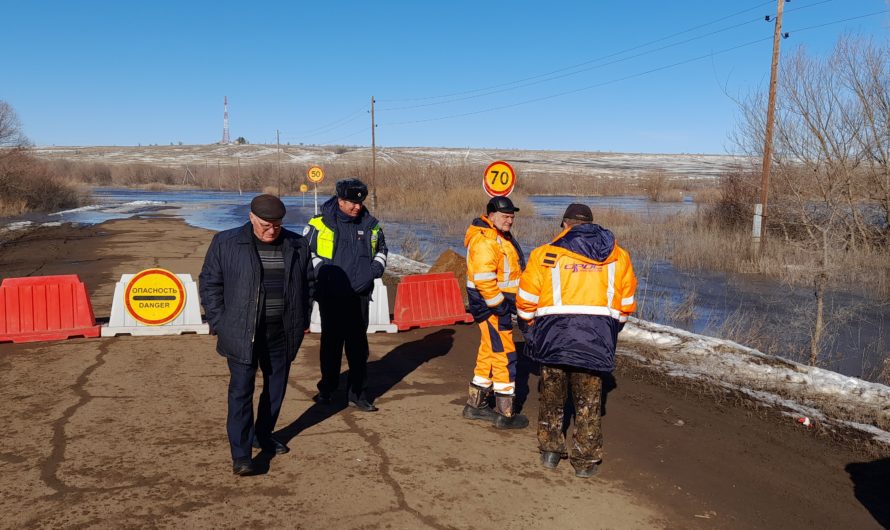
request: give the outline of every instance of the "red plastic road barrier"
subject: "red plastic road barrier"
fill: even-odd
[[[415,327],[426,327],[447,325],[459,322],[471,323],[474,319],[465,310],[456,277],[451,271],[443,273],[427,274],[405,276],[398,285],[395,303],[393,322],[402,331]]]
[[[74,337],[98,337],[100,333],[100,326],[96,324],[92,306],[85,287],[77,275],[50,276],[15,278],[5,278],[0,285],[0,342],[26,342],[58,340]]]

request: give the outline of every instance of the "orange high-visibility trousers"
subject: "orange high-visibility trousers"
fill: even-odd
[[[517,357],[512,332],[512,324],[510,315],[503,316],[491,315],[487,320],[479,323],[481,338],[474,373],[473,384],[483,388],[492,387],[496,393],[507,395],[513,395],[515,391],[515,382]]]

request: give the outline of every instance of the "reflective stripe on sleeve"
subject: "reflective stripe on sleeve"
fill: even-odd
[[[314,257],[313,256],[312,261],[313,268],[316,268],[320,266],[323,262],[324,261],[320,258],[318,257]]]
[[[506,288],[517,287],[518,287],[519,283],[518,279],[514,280],[506,281],[502,282],[498,282],[498,287],[502,289]]]
[[[532,312],[526,312],[522,310],[517,308],[517,315],[521,318],[525,320],[530,320],[534,319],[536,313]]]
[[[494,307],[500,304],[504,299],[504,297],[502,293],[498,293],[495,297],[488,299],[484,299],[486,305],[490,307]]]
[[[386,256],[381,253],[379,253],[374,257],[374,261],[376,261],[380,263],[385,267],[387,262]]]
[[[497,279],[497,274],[494,272],[485,272],[483,273],[477,273],[473,275],[473,281],[479,281],[486,280]]]
[[[634,296],[630,296],[632,297],[624,298],[621,301],[622,306],[623,305],[630,305],[634,303]]]
[[[532,303],[537,304],[539,301],[539,296],[530,293],[520,288],[517,295],[522,298]]]

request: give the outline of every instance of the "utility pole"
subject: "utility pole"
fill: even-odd
[[[372,210],[376,211],[377,204],[376,199],[376,155],[375,132],[374,105],[375,101],[373,95],[371,98],[371,120],[372,152],[372,164],[371,187],[371,204]]]
[[[239,196],[242,195],[241,182],[241,170],[240,155],[237,159],[237,182],[239,194]]]
[[[281,185],[280,162],[280,134],[279,130],[276,130],[277,157],[277,195],[280,199],[281,193]]]
[[[762,238],[765,238],[766,232],[767,206],[773,141],[772,142],[775,108],[777,77],[777,69],[779,60],[780,44],[782,35],[781,30],[782,17],[785,0],[777,0],[777,11],[775,22],[769,90],[767,115],[765,133],[762,166],[761,203],[755,206],[755,211],[753,233],[754,250],[756,255],[760,255]]]
[[[218,158],[218,165],[217,163],[218,169],[218,190],[222,191],[221,190],[221,162]]]

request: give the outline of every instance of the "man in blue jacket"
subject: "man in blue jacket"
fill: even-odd
[[[375,279],[383,276],[388,254],[382,230],[378,222],[362,204],[368,194],[368,187],[357,178],[347,178],[336,182],[336,194],[322,205],[321,214],[310,219],[304,233],[309,243],[316,282],[314,296],[319,305],[321,321],[320,362],[321,378],[317,385],[318,393],[313,399],[320,404],[331,404],[333,392],[337,390],[344,345],[348,365],[347,394],[349,405],[369,413],[378,410],[367,394],[367,364],[369,349],[366,335],[369,322],[369,304]]]
[[[253,474],[252,447],[282,455],[290,449],[272,435],[284,397],[290,368],[309,325],[310,312],[308,291],[311,272],[308,246],[305,238],[281,227],[286,208],[278,197],[263,194],[254,198],[250,205],[249,222],[240,227],[220,232],[214,236],[207,252],[200,276],[200,297],[211,331],[217,335],[217,352],[227,358],[229,371],[227,430],[233,462],[233,472],[237,475]],[[262,370],[264,383],[254,424],[253,399],[257,366]]]

